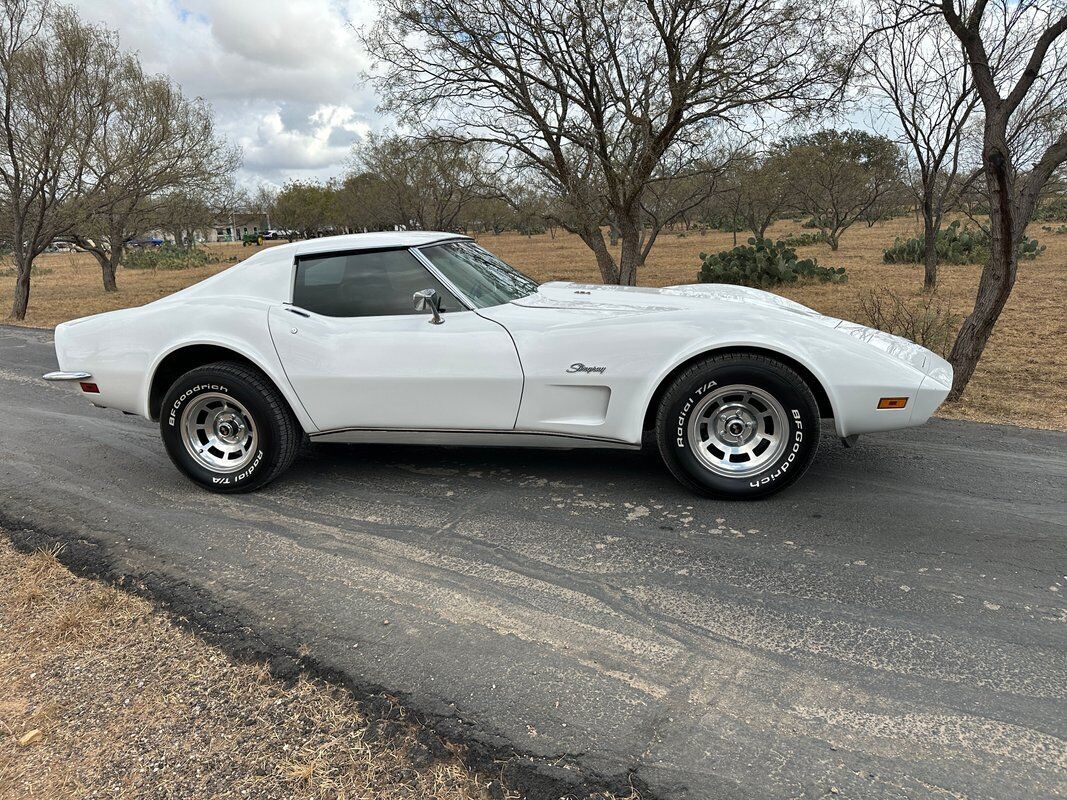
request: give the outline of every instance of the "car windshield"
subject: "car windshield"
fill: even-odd
[[[421,251],[442,274],[478,308],[500,305],[529,295],[536,291],[538,283],[515,269],[484,249],[470,241],[456,241],[422,248]]]

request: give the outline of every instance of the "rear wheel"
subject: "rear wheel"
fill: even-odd
[[[198,485],[215,492],[230,493],[253,491],[272,481],[292,464],[300,438],[299,428],[284,398],[261,372],[244,364],[233,362],[218,362],[193,369],[176,380],[165,396],[160,417],[161,436],[168,453],[175,465]]]
[[[667,388],[657,413],[657,439],[664,462],[675,477],[692,490],[714,497],[752,499],[770,495],[791,485],[807,470],[817,450],[820,431],[818,405],[808,385],[794,370],[770,358],[757,355],[731,354],[710,357],[684,370]]]

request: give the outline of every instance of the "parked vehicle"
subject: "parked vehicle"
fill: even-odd
[[[44,253],[73,253],[78,251],[78,249],[73,243],[62,241],[54,241],[45,248]]]
[[[768,495],[795,482],[813,461],[820,438],[820,418],[830,418],[841,439],[922,424],[946,398],[953,372],[944,359],[907,340],[821,314],[771,293],[736,286],[700,284],[653,289],[552,282],[540,285],[462,235],[425,232],[383,232],[323,238],[265,249],[226,271],[151,304],[62,323],[55,331],[59,370],[45,379],[76,382],[90,402],[158,420],[164,445],[175,464],[197,484],[216,492],[249,491],[263,486],[287,470],[305,433],[314,442],[338,442],[639,448],[646,433],[653,432],[664,462],[679,481],[696,492],[723,497],[753,498]]]
[[[165,244],[165,240],[160,237],[145,237],[141,238],[132,239],[126,242],[126,247],[135,249],[142,248],[157,248],[161,247]]]

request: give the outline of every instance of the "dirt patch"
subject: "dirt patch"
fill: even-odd
[[[1067,320],[1062,301],[1067,295],[1067,234],[1050,233],[1036,223],[1028,232],[1047,247],[1038,259],[1021,263],[1016,287],[963,400],[940,409],[939,416],[1067,431]],[[224,262],[186,270],[121,270],[118,293],[104,294],[96,261],[85,253],[43,255],[37,263],[48,272],[34,279],[27,325],[49,327],[71,318],[150,302],[231,266],[234,258],[246,258],[258,249],[231,244],[209,246]],[[836,254],[826,244],[799,248],[799,255],[818,258],[824,266],[846,266],[851,280],[845,285],[812,284],[781,289],[780,293],[830,315],[865,323],[860,303],[865,292],[888,287],[907,297],[917,297],[922,284],[922,266],[884,264],[881,252],[898,236],[915,236],[921,228],[913,218],[900,218],[872,226],[855,226],[845,233]],[[480,237],[484,245],[539,280],[600,281],[591,253],[577,237],[562,233],[531,236],[510,233]],[[643,285],[656,286],[695,282],[700,253],[727,249],[733,245],[733,235],[719,231],[662,233],[638,281]],[[944,265],[940,293],[961,320],[972,308],[981,267],[977,265]],[[804,231],[797,222],[783,220],[771,227],[770,236],[781,237]],[[12,300],[13,279],[0,279],[0,313],[5,313]],[[743,244],[747,235],[741,232],[736,238]]]
[[[389,702],[373,710],[332,685],[306,676],[287,683],[272,678],[265,665],[237,664],[141,599],[117,588],[74,576],[50,553],[21,554],[0,537],[0,743],[0,797],[212,798],[353,798],[471,800],[519,797],[491,776],[464,767],[463,750],[420,727],[406,710]]]

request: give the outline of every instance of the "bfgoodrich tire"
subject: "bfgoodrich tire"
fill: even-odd
[[[808,385],[794,370],[766,356],[741,354],[729,354],[707,358],[687,368],[671,382],[658,407],[656,430],[659,448],[666,466],[683,485],[698,493],[720,498],[755,499],[778,492],[795,482],[807,470],[817,451],[820,433],[818,405]]]
[[[175,380],[164,398],[160,416],[161,435],[169,456],[178,468],[195,483],[213,492],[234,493],[253,491],[275,479],[292,464],[302,434],[286,402],[271,382],[259,371],[242,363],[218,362],[193,369]]]

